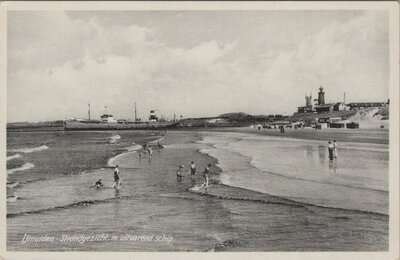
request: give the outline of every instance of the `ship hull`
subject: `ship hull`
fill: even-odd
[[[69,121],[64,121],[64,131],[73,131],[96,130],[134,130],[139,129],[137,130],[158,129],[164,129],[172,127],[177,123],[175,122],[156,122],[124,123],[93,123],[89,122]]]

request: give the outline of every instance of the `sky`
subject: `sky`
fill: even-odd
[[[251,114],[291,114],[305,103],[305,93],[310,94],[316,99],[319,86],[325,88],[325,102],[343,101],[343,93],[346,92],[346,102],[377,101],[386,101],[389,94],[389,49],[388,16],[387,11],[68,11],[9,11],[7,37],[7,122],[59,120],[71,117],[87,118],[87,105],[90,100],[92,118],[99,118],[106,111],[119,119],[134,119],[134,102],[137,106],[138,117],[147,120],[150,110],[169,118],[181,115],[185,118],[212,116],[230,112],[243,112]]]

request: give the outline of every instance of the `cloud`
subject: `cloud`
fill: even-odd
[[[8,121],[14,121],[59,119],[70,116],[86,116],[86,102],[91,99],[93,117],[100,116],[105,105],[119,118],[133,118],[133,103],[137,102],[140,116],[147,117],[149,109],[159,109],[161,114],[172,117],[173,113],[189,116],[210,116],[232,111],[242,111],[252,113],[290,113],[304,103],[304,92],[316,91],[320,85],[326,86],[327,98],[332,100],[346,91],[353,99],[372,100],[384,100],[388,94],[388,53],[387,16],[383,13],[364,13],[353,18],[334,22],[312,33],[308,33],[298,41],[287,44],[287,37],[274,35],[270,45],[278,47],[254,49],[253,40],[246,37],[238,29],[236,38],[225,39],[215,34],[212,40],[200,41],[191,46],[170,45],[159,37],[160,32],[156,22],[151,26],[132,24],[114,24],[106,26],[96,16],[86,20],[73,18],[61,12],[34,12],[24,13],[16,12],[9,16],[8,96]],[[216,27],[229,28],[229,24],[215,24]],[[260,35],[261,39],[254,39],[262,44],[266,35]],[[261,30],[253,24],[249,29]],[[284,43],[280,49],[278,42]],[[196,25],[191,23],[194,31]]]

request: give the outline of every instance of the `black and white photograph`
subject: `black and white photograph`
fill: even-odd
[[[120,253],[185,252],[187,257],[217,258],[236,251],[232,259],[252,259],[251,253],[260,252],[256,257],[273,257],[270,253],[282,253],[279,259],[301,257],[303,253],[319,253],[317,259],[324,259],[340,252],[343,259],[354,259],[353,252],[370,259],[395,259],[399,257],[399,138],[399,87],[398,2],[305,3],[241,2],[159,2],[113,3],[109,2],[1,3],[2,79],[0,98],[2,131],[1,176],[3,233],[1,257],[5,259],[53,259],[67,256],[53,254],[76,252],[70,258],[88,259],[84,253],[101,253],[114,252],[110,259],[120,258]]]

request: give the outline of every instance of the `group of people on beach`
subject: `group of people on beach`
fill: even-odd
[[[145,143],[142,148],[142,150],[138,152],[140,160],[141,159],[145,156],[145,155],[147,152],[149,159],[151,159],[153,154],[153,150],[152,146],[147,143]],[[161,142],[157,142],[157,147],[159,151],[164,148],[160,143]]]
[[[121,186],[120,172],[119,169],[118,165],[115,165],[114,168],[114,181],[112,187],[115,188],[120,188]],[[104,187],[104,185],[102,181],[102,179],[99,179],[94,185],[89,188],[100,188]]]
[[[332,143],[332,141],[328,141],[328,146],[329,160],[332,161],[338,157],[337,153],[338,147],[336,140],[335,139]]]
[[[211,164],[207,164],[203,172],[204,182],[201,186],[201,187],[205,186],[208,187],[209,185],[209,177],[210,169],[212,166]],[[187,171],[184,164],[180,164],[182,165],[179,165],[176,175],[177,175],[177,180],[180,181],[183,176],[183,173]],[[190,165],[190,175],[193,179],[196,174],[197,168],[194,162],[192,161]]]
[[[117,189],[122,186],[121,185],[120,171],[118,165],[116,165],[115,164],[113,174],[114,172],[114,181],[112,187]],[[142,159],[145,154],[147,153],[149,158],[151,159],[153,153],[152,150],[152,146],[147,143],[145,143],[142,148],[138,153],[139,154],[139,158]],[[212,166],[211,164],[207,164],[204,169],[203,174],[204,182],[200,187],[206,186],[207,188],[209,185],[209,179],[210,169]],[[184,177],[184,172],[188,172],[186,169],[184,164],[180,164],[178,168],[176,175],[178,181],[181,181],[182,177]],[[197,170],[197,168],[193,160],[190,164],[190,175],[193,179],[195,177]],[[100,188],[104,187],[104,183],[103,185],[102,179],[97,180],[94,185],[89,188]],[[161,150],[163,147],[158,141],[157,144],[158,150]]]

